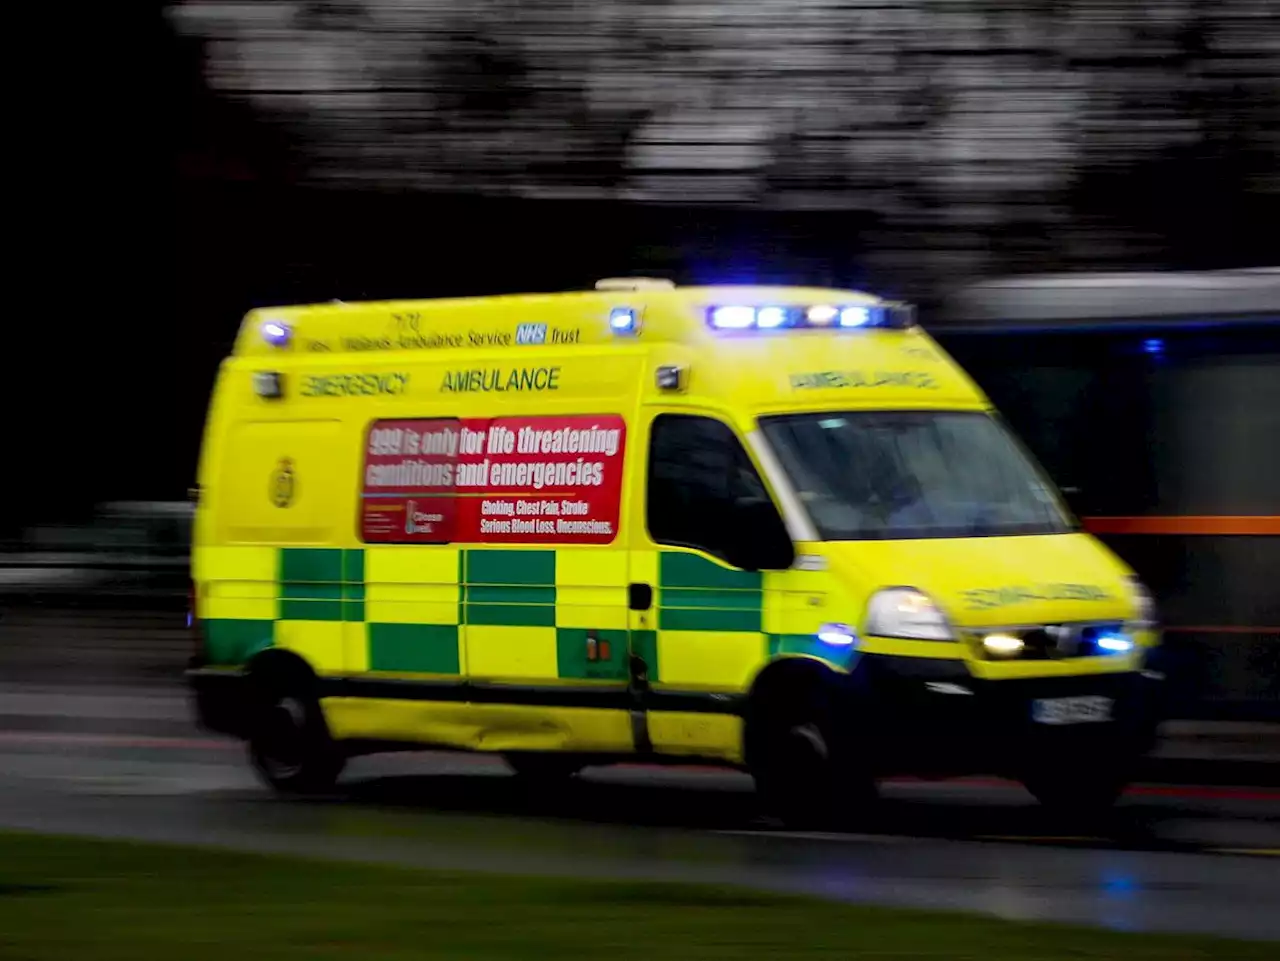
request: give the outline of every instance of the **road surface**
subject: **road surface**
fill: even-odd
[[[699,881],[814,894],[841,900],[981,912],[1005,918],[1048,919],[1138,930],[1195,931],[1280,940],[1280,791],[1274,784],[1275,762],[1247,731],[1231,749],[1240,763],[1233,767],[1201,758],[1207,769],[1272,772],[1243,787],[1152,784],[1135,789],[1106,822],[1085,828],[1052,823],[1019,787],[992,782],[886,785],[884,811],[858,835],[810,836],[779,831],[758,817],[749,779],[731,772],[637,768],[594,769],[559,793],[538,793],[510,775],[502,761],[468,755],[428,754],[362,758],[352,763],[334,797],[304,801],[275,799],[255,782],[239,744],[196,731],[178,678],[185,642],[173,618],[157,613],[150,631],[138,632],[137,614],[116,620],[67,613],[63,632],[54,613],[35,621],[9,616],[0,639],[0,828],[159,840],[465,870]]]

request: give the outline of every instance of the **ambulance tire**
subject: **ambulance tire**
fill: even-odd
[[[251,763],[261,779],[278,793],[294,795],[314,795],[332,790],[345,764],[346,758],[339,745],[332,739],[314,691],[314,677],[303,665],[284,662],[252,672],[249,679],[253,687],[253,714],[247,741]]]
[[[878,796],[874,779],[865,769],[848,725],[840,723],[839,714],[831,700],[814,690],[810,695],[798,690],[794,696],[774,697],[751,712],[747,736],[748,768],[754,779],[765,813],[782,821],[789,830],[840,831],[865,826],[873,811]]]

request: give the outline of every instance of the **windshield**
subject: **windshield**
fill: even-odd
[[[997,419],[980,412],[911,412],[851,412],[787,415],[760,418],[761,427],[824,541],[1048,534],[1067,533],[1073,527],[1044,478]]]

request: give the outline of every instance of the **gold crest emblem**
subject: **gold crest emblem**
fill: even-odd
[[[271,478],[269,495],[272,502],[276,507],[285,508],[290,507],[295,495],[296,483],[292,459],[282,458],[277,468],[272,474]]]

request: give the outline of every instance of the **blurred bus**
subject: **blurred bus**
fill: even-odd
[[[1280,268],[1196,273],[1098,274],[1016,277],[981,282],[954,292],[928,324],[932,334],[972,373],[1072,500],[1084,523],[1134,566],[1157,596],[1167,633],[1162,659],[1178,716],[1241,720],[1280,720]]]
[[[25,530],[20,541],[0,546],[0,603],[13,603],[24,600],[67,606],[139,605],[161,609],[185,609],[189,587],[189,559],[194,505],[188,501],[121,501],[99,504],[86,522],[38,525]]]

